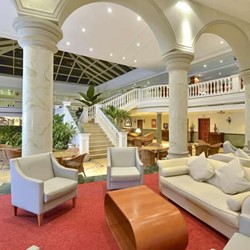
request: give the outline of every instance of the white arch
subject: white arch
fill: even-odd
[[[160,8],[150,0],[137,1],[131,0],[106,0],[105,2],[108,2],[121,5],[133,11],[142,17],[152,30],[158,42],[162,55],[174,49],[176,45],[176,41],[175,38],[174,33],[166,17]],[[64,22],[70,14],[80,7],[89,4],[94,3],[103,2],[99,0],[83,0],[75,1],[68,0],[66,4],[62,8],[58,17],[58,23],[60,28]]]
[[[214,21],[209,23],[201,29],[198,33],[195,38],[195,42],[193,43],[196,43],[200,36],[204,33],[211,33],[217,35],[221,37],[228,43],[237,59],[239,64],[240,71],[244,71],[248,69],[250,69],[250,42],[247,36],[240,27],[231,22],[223,20],[218,20],[220,21]]]

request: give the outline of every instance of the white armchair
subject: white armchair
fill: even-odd
[[[17,208],[21,208],[37,215],[39,227],[43,222],[43,214],[57,206],[73,198],[73,208],[75,205],[77,195],[78,175],[78,170],[65,168],[60,165],[51,153],[43,153],[45,154],[40,154],[12,159],[10,161],[11,185],[11,196],[12,204],[14,207],[14,214],[17,215]]]
[[[140,160],[137,147],[111,147],[107,149],[107,190],[126,188],[131,186],[142,185],[144,177],[144,171],[143,164]]]

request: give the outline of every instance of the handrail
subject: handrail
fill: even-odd
[[[138,101],[146,100],[159,99],[169,98],[169,87],[168,83],[163,85],[155,85],[140,89],[134,89],[127,92],[115,98],[111,99],[109,98],[104,100],[99,103],[105,108],[112,105],[117,108],[124,109],[128,111],[136,106]],[[242,83],[239,79],[238,75],[233,75],[231,76],[222,78],[199,83],[197,84],[192,84],[188,86],[188,98],[190,99],[220,95],[225,95],[235,93],[239,93],[245,91],[244,85]],[[14,98],[0,98],[0,107],[21,108],[22,106],[22,100]],[[96,114],[95,105],[88,108],[88,116],[89,120],[94,119]],[[62,96],[59,96],[53,99],[55,100],[64,100]],[[70,100],[67,96],[67,100],[77,105],[75,99]]]
[[[105,133],[108,137],[111,142],[116,146],[119,146],[119,132],[120,132],[118,128],[111,122],[102,110],[101,107],[103,107],[99,104],[97,105],[96,106],[96,113],[95,122],[99,124]]]

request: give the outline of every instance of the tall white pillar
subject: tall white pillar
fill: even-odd
[[[243,84],[245,85],[245,147],[247,150],[248,146],[248,140],[250,140],[250,70],[247,70],[240,73],[240,78],[244,79],[243,80]]]
[[[166,65],[166,68],[169,73],[169,143],[168,158],[177,158],[184,157],[188,156],[187,143],[187,113],[188,91],[188,71],[190,67],[191,62],[193,59],[193,54],[185,52],[177,51],[167,53],[163,58]]]
[[[161,145],[162,141],[162,113],[158,112],[157,113],[157,143],[160,143]]]
[[[22,141],[22,155],[24,156],[53,151],[52,150],[53,102],[53,54],[57,52],[57,43],[62,37],[61,29],[54,23],[50,21],[35,17],[21,16],[14,19],[14,26],[19,36],[18,42],[23,49],[23,92]]]

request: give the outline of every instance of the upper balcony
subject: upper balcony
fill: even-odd
[[[227,110],[244,109],[245,97],[245,89],[241,80],[237,75],[227,77],[191,85],[188,86],[188,112],[208,111],[217,110]],[[157,85],[148,87],[141,89],[134,89],[124,94],[111,99],[110,97],[101,102],[104,107],[111,105],[127,110],[131,110],[131,112],[169,112],[169,85],[165,84],[166,85]],[[21,116],[22,110],[22,100],[20,98],[0,98],[0,116]],[[54,105],[62,105],[64,101],[71,102],[73,107],[76,109],[82,104],[71,97],[63,96],[58,96],[54,95]],[[90,113],[94,113],[90,108]]]

